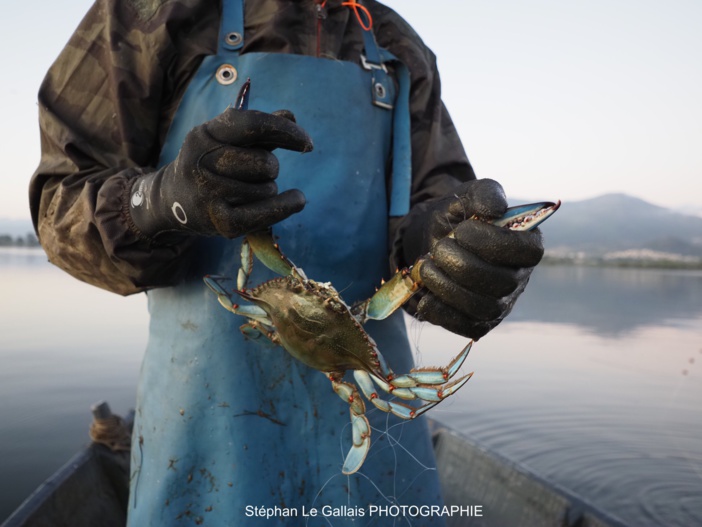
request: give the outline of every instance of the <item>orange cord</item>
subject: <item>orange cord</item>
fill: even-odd
[[[373,23],[372,17],[368,9],[364,6],[360,4],[355,0],[350,0],[341,3],[341,5],[353,8],[360,25],[366,31],[370,31],[372,27]],[[323,0],[321,3],[321,7],[324,8],[328,0]],[[367,24],[362,15],[362,14],[367,18]]]
[[[372,17],[368,9],[364,6],[356,2],[356,0],[352,0],[348,1],[342,2],[341,6],[347,6],[353,8],[357,18],[362,28],[366,31],[370,31],[372,27],[373,22]],[[361,11],[367,18],[367,25],[361,15]]]

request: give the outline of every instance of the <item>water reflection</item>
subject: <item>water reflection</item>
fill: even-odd
[[[470,382],[449,400],[431,412],[432,417],[468,435],[474,441],[528,466],[546,479],[559,484],[631,525],[702,525],[702,407],[702,340],[702,272],[541,266],[535,271],[532,281],[511,316],[475,346],[464,369],[476,371]],[[409,322],[410,334],[422,365],[446,363],[465,344],[465,340],[436,328]]]
[[[560,266],[541,266],[535,270],[527,290],[519,300],[509,320],[574,324],[594,333],[614,336],[624,334],[649,325],[673,325],[700,317],[702,313],[702,271],[688,271]]]
[[[38,248],[6,247],[0,248],[0,268],[6,273],[12,268],[32,266],[45,266],[48,259],[42,249]]]
[[[699,339],[702,316],[686,324],[652,325],[615,336],[596,334],[576,324],[506,321],[474,346],[463,370],[476,372],[467,385],[431,412],[430,416],[466,435],[479,444],[525,465],[545,479],[558,484],[631,525],[702,526],[702,409],[699,404],[702,399],[702,344]],[[437,328],[410,323],[410,334],[419,351],[418,358],[422,365],[445,364],[466,341]]]
[[[4,520],[33,490],[88,442],[89,405],[106,398],[116,412],[123,414],[134,406],[137,375],[147,336],[148,315],[144,295],[124,298],[81,283],[47,263],[46,255],[39,249],[0,248],[0,393],[0,523]]]
[[[535,271],[530,285],[511,316],[475,346],[464,369],[477,372],[471,382],[429,414],[512,459],[527,464],[538,474],[567,488],[634,525],[702,525],[702,408],[702,344],[698,330],[702,325],[702,272],[610,269],[542,266]],[[148,315],[143,294],[125,299],[82,284],[49,265],[42,251],[0,249],[0,320],[4,320],[0,338],[0,522],[30,492],[87,441],[88,405],[105,397],[121,414],[133,405],[140,359],[145,345]],[[420,349],[419,365],[446,365],[468,340],[410,320],[410,339]]]

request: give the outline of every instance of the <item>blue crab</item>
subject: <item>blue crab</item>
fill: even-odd
[[[241,254],[242,264],[237,279],[237,289],[227,290],[226,285],[230,278],[210,275],[204,278],[206,284],[217,296],[222,306],[233,313],[249,319],[241,327],[242,334],[253,339],[264,338],[284,348],[293,356],[305,364],[324,373],[330,380],[334,391],[349,404],[352,428],[352,446],[342,466],[343,474],[353,474],[361,468],[370,447],[371,427],[365,415],[365,404],[358,390],[379,410],[392,413],[403,419],[412,419],[421,415],[458,390],[470,379],[472,373],[454,379],[467,357],[472,345],[472,341],[445,367],[429,367],[412,369],[408,374],[396,375],[388,365],[373,340],[362,327],[368,319],[381,320],[387,318],[423,286],[418,272],[425,257],[421,258],[410,268],[400,270],[368,300],[349,307],[330,283],[321,283],[310,279],[282,253],[269,230],[246,235],[242,243]],[[504,216],[491,223],[515,230],[530,230],[541,223],[557,209],[560,203],[543,202],[510,208]],[[271,270],[281,275],[250,289],[246,287],[253,265],[253,254]],[[419,400],[418,406],[381,398],[376,388],[403,401]],[[342,380],[347,370],[352,370],[355,383]],[[242,298],[252,303],[240,306],[234,299]]]

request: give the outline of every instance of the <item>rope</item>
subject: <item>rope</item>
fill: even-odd
[[[110,417],[105,419],[94,419],[90,427],[89,433],[90,437],[93,442],[102,444],[114,451],[129,451],[131,444],[131,439],[130,434],[122,418],[116,415]]]

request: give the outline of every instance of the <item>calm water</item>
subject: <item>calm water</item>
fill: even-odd
[[[702,525],[702,272],[690,272],[554,267],[540,267],[510,319],[476,344],[465,367],[476,372],[470,383],[453,397],[432,411],[430,415],[581,496],[632,525]],[[0,249],[0,362],[0,520],[4,519],[33,489],[87,442],[90,403],[106,398],[118,414],[132,407],[141,356],[147,333],[146,303],[143,296],[124,299],[79,283],[45,263],[42,252]],[[467,341],[426,325],[409,322],[410,336],[418,351],[418,361],[426,366],[446,363]]]

